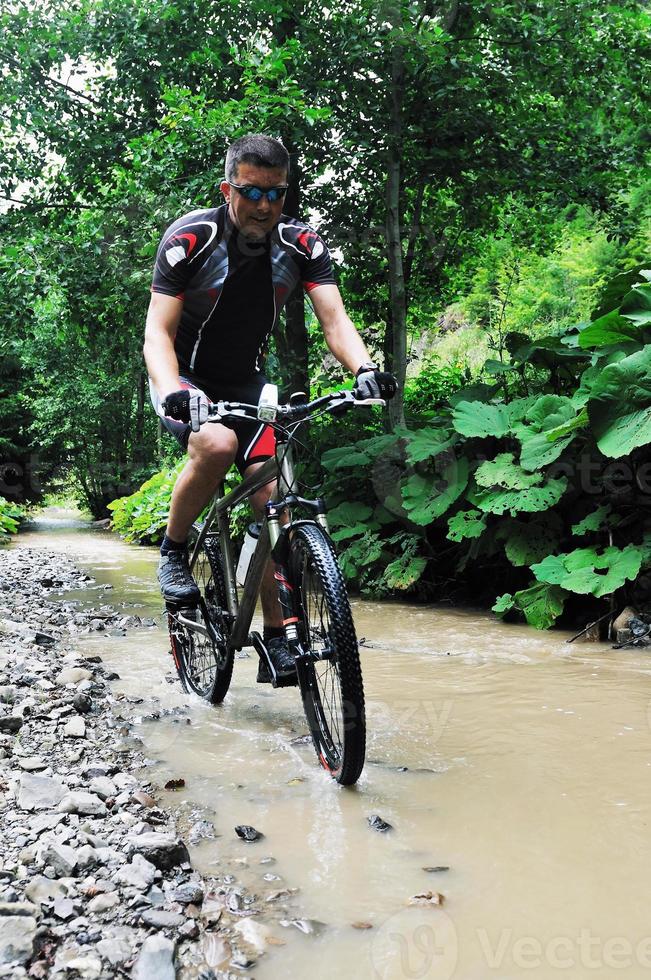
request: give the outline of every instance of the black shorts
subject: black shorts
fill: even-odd
[[[226,419],[221,423],[235,432],[238,442],[238,447],[234,462],[241,474],[253,463],[263,462],[274,456],[276,445],[274,429],[269,424],[252,419],[238,419]],[[213,402],[222,400],[257,405],[263,387],[268,381],[260,372],[246,381],[235,384],[210,385],[186,373],[180,376],[183,388],[198,388]],[[188,441],[192,430],[190,424],[172,419],[163,414],[157,394],[150,382],[150,392],[152,403],[165,428],[176,437],[183,449],[187,450]]]

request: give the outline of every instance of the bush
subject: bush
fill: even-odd
[[[4,542],[8,541],[11,534],[17,533],[20,524],[27,514],[25,508],[17,504],[7,501],[4,497],[0,497],[0,541]]]

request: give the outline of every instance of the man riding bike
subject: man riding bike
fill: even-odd
[[[275,440],[271,426],[245,419],[201,426],[211,401],[230,400],[256,404],[266,380],[262,370],[265,351],[277,319],[293,288],[300,282],[307,291],[329,347],[339,362],[355,375],[355,391],[360,397],[393,398],[397,385],[394,376],[375,365],[343,305],[326,245],[311,227],[282,213],[289,172],[289,154],[278,140],[262,135],[250,135],[233,142],[226,155],[225,178],[219,186],[226,202],[219,207],[193,211],[176,220],[165,232],[157,253],[143,351],[149,375],[152,402],[165,427],[175,435],[189,456],[174,488],[158,573],[163,598],[192,605],[200,596],[188,566],[187,539],[191,527],[234,462],[244,476],[274,454]],[[287,648],[271,561],[261,588],[264,639],[278,675],[286,678],[295,673],[294,661]],[[260,518],[274,487],[270,483],[250,498],[256,518]],[[258,682],[271,680],[265,665],[260,666]]]

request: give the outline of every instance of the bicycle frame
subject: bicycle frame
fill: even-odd
[[[233,552],[228,517],[230,510],[266,484],[276,480],[276,487],[269,500],[274,503],[283,504],[294,483],[294,476],[291,444],[279,439],[276,456],[269,459],[254,473],[244,478],[235,489],[224,495],[221,483],[190,555],[190,568],[193,568],[202,545],[211,528],[216,523],[224,566],[224,575],[227,593],[228,609],[233,619],[229,645],[235,650],[252,643],[249,632],[265,570],[275,541],[271,541],[269,518],[263,521],[257,545],[251,558],[241,599],[238,599]],[[316,513],[317,521],[327,531],[327,521],[324,514]]]

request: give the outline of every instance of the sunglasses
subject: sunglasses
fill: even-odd
[[[272,204],[285,197],[288,187],[286,186],[280,186],[264,189],[251,185],[239,185],[229,182],[231,187],[235,188],[243,197],[250,201],[257,202],[266,196],[268,202]]]

